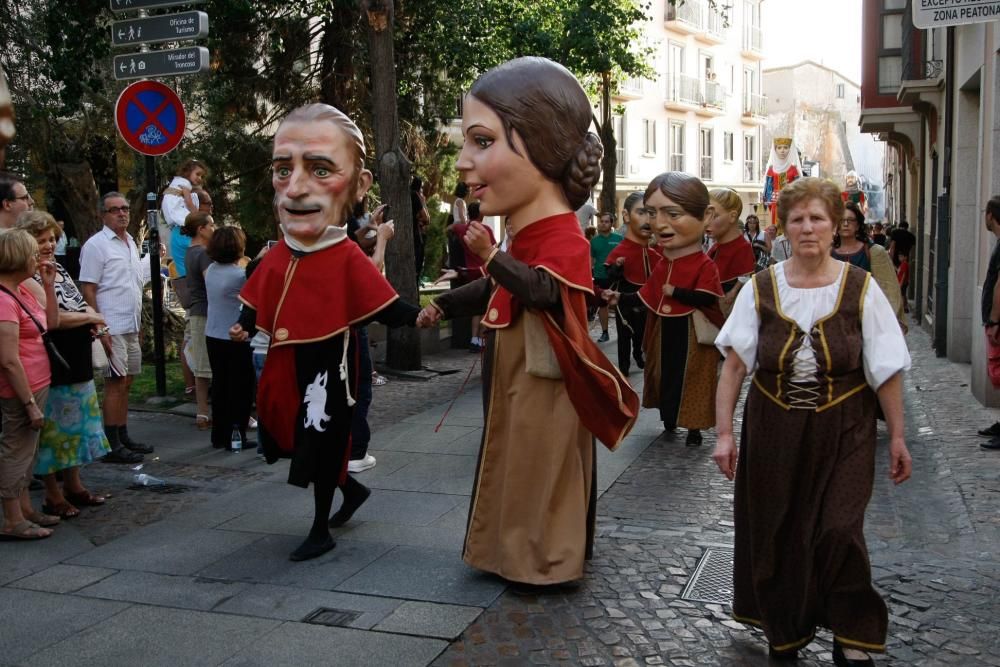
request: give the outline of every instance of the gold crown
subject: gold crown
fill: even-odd
[[[783,146],[790,147],[792,143],[792,139],[787,137],[777,137],[773,139],[774,146]]]

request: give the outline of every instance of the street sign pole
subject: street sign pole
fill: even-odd
[[[132,149],[145,155],[146,189],[146,218],[152,298],[152,324],[154,344],[156,394],[161,397],[166,395],[166,385],[162,277],[160,273],[160,241],[157,204],[157,186],[155,156],[164,154],[176,148],[183,136],[185,125],[184,108],[175,92],[161,83],[148,80],[129,85],[120,95],[115,110],[116,125],[123,139]],[[112,27],[112,42],[115,47],[139,46],[141,52],[113,57],[112,61],[115,80],[145,79],[193,74],[207,70],[209,65],[209,53],[205,47],[186,47],[149,52],[148,44],[198,39],[208,35],[208,16],[203,12],[187,12],[149,17],[147,9],[202,3],[206,0],[110,0],[110,7],[114,12],[138,11],[138,18],[115,22]]]
[[[145,165],[147,193],[146,198],[146,218],[149,243],[152,298],[152,318],[154,343],[155,375],[156,392],[158,396],[166,396],[165,353],[163,322],[163,294],[162,277],[160,271],[160,245],[157,204],[155,160],[154,156],[145,156]]]

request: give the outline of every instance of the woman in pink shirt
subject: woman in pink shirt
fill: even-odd
[[[0,437],[0,501],[4,510],[0,540],[30,540],[48,537],[53,532],[48,528],[59,523],[59,518],[34,511],[28,491],[51,376],[49,361],[42,339],[42,330],[58,325],[59,317],[54,289],[55,269],[51,262],[38,263],[38,244],[28,231],[8,230],[0,234],[0,412],[2,416],[2,433]],[[42,287],[30,279],[37,271],[42,278]]]

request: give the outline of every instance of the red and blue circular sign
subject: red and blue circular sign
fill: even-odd
[[[149,80],[143,80],[130,85],[121,93],[116,104],[115,119],[119,134],[129,147],[143,155],[152,156],[164,155],[177,147],[183,137],[186,119],[183,105],[174,91],[164,84]]]

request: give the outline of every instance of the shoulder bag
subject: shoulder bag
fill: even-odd
[[[50,370],[53,372],[59,371],[67,373],[70,371],[70,367],[49,336],[48,332],[18,298],[18,297],[5,287],[0,284],[0,290],[9,294],[21,308],[31,319],[37,328],[40,334],[47,354],[50,362]]]

